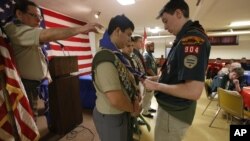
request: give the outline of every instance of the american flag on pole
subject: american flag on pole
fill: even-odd
[[[91,66],[93,57],[92,54],[90,45],[89,36],[88,34],[82,34],[69,38],[65,40],[59,40],[58,42],[64,45],[63,49],[59,44],[52,42],[49,43],[47,49],[49,59],[54,56],[77,56],[78,58],[78,68],[80,75],[90,74],[91,72]],[[45,8],[42,8],[42,12],[44,17],[44,21],[42,23],[45,28],[55,28],[74,27],[81,26],[85,24],[87,24],[86,23],[61,14],[50,10]]]
[[[0,37],[0,56],[3,64],[1,64],[1,68],[4,70],[5,74],[6,83],[6,87],[1,87],[0,90],[0,141],[3,140],[3,141],[8,140],[14,140],[15,138],[13,134],[13,129],[9,120],[10,119],[8,114],[7,107],[8,106],[10,106],[13,111],[13,114],[18,134],[20,140],[31,141],[38,140],[40,136],[39,133],[38,129],[33,118],[33,114],[30,106],[28,100],[27,96],[25,92],[24,87],[18,74],[10,54],[10,47],[5,41],[2,35]],[[6,89],[8,93],[7,92],[9,99],[10,105],[6,105],[6,101],[3,89]]]
[[[18,74],[13,60],[10,53],[10,49],[9,45],[4,38],[2,32],[0,32],[0,69],[4,76],[2,76],[1,81],[6,83],[4,84],[6,85],[0,86],[0,141],[13,140],[17,139],[22,140],[29,141],[38,140],[40,136],[38,129],[33,118],[33,114],[30,106],[28,100],[27,96],[25,92],[24,87]],[[0,18],[1,28],[8,20],[8,18],[12,16],[13,5],[15,4],[15,0],[0,0]],[[14,124],[11,122],[13,120]],[[14,133],[17,131],[17,134]]]

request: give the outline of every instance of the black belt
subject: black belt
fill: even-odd
[[[36,80],[32,80],[21,78],[22,81],[26,81],[34,83],[39,83],[40,85],[41,81]]]

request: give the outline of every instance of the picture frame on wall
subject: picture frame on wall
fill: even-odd
[[[239,39],[238,35],[235,35],[231,36],[210,36],[208,37],[211,44],[212,45],[218,46],[223,45],[239,45]]]

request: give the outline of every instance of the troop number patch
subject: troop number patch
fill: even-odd
[[[190,69],[195,67],[197,64],[198,60],[196,56],[192,55],[187,55],[184,59],[184,66]]]

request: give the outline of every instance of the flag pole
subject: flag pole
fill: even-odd
[[[14,111],[13,113],[12,107],[10,103],[10,98],[7,90],[6,89],[6,81],[5,81],[6,79],[4,71],[2,67],[0,67],[0,84],[1,82],[0,86],[1,84],[0,88],[2,88],[3,94],[5,101],[6,107],[8,114],[7,113],[8,118],[7,118],[9,122],[11,125],[13,133],[13,135],[15,139],[15,141],[20,141],[20,136],[19,136],[15,120],[14,115]]]
[[[147,41],[147,35],[146,28],[144,27],[143,40],[143,53],[145,50],[145,45]]]

